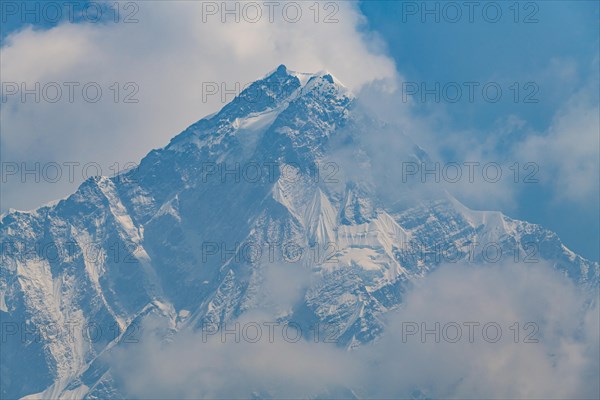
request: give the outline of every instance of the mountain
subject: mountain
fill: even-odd
[[[328,72],[313,74],[295,73],[282,66],[254,83],[220,111],[193,124],[163,148],[151,151],[137,167],[113,178],[99,177],[89,178],[68,198],[30,212],[12,211],[1,219],[2,259],[0,281],[0,313],[3,329],[0,365],[2,399],[28,396],[56,398],[113,398],[126,397],[103,357],[115,347],[125,346],[149,315],[163,320],[169,328],[161,333],[165,340],[184,331],[215,327],[256,310],[268,310],[277,321],[293,321],[301,326],[333,327],[336,343],[349,349],[375,340],[385,329],[385,313],[400,306],[405,290],[444,262],[499,262],[503,260],[545,260],[583,287],[598,286],[599,266],[569,251],[555,234],[539,226],[509,218],[498,212],[472,211],[441,190],[418,198],[419,181],[400,185],[397,194],[382,191],[384,176],[372,177],[370,167],[379,154],[361,146],[365,136],[389,127],[360,110],[353,94]],[[428,154],[406,137],[398,133],[398,159],[424,161]],[[501,252],[499,259],[479,250],[489,244]],[[284,281],[299,293],[278,293],[278,285]]]

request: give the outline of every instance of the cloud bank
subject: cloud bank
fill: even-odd
[[[501,398],[513,399],[530,398],[560,399],[565,398],[597,398],[600,393],[597,377],[599,372],[599,314],[597,293],[593,307],[587,303],[588,297],[548,265],[497,265],[478,267],[452,265],[442,267],[423,280],[406,298],[401,309],[388,315],[388,325],[382,338],[375,343],[349,351],[332,344],[302,340],[295,342],[283,340],[279,330],[275,330],[271,342],[265,330],[261,340],[251,343],[243,338],[236,343],[233,335],[203,337],[201,333],[183,332],[167,344],[149,333],[139,343],[115,354],[111,362],[127,392],[140,398],[158,398],[166,396],[182,398],[247,398],[253,394],[270,395],[276,398],[295,398],[317,396],[348,398],[355,395],[361,398]],[[236,322],[242,325],[271,321],[268,314],[258,311],[246,314]]]

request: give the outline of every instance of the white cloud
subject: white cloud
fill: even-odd
[[[236,343],[235,336],[231,333],[226,336],[205,334],[204,339],[201,333],[183,333],[168,345],[151,335],[144,336],[138,344],[133,345],[126,351],[116,353],[111,361],[116,377],[130,395],[142,398],[209,398],[250,398],[252,393],[269,393],[276,398],[302,398],[311,393],[324,393],[328,388],[348,384],[348,375],[355,375],[356,365],[352,364],[349,354],[328,345],[301,341],[294,343],[284,340],[282,327],[276,327],[270,337],[268,326],[263,323],[275,323],[265,315],[253,314],[226,325],[231,332],[237,331],[243,339],[245,327],[255,324],[261,327],[261,338],[255,344],[242,340]],[[249,327],[247,336],[253,339],[257,330]],[[288,339],[295,340],[295,333],[290,331]],[[234,328],[237,321],[239,328]]]
[[[597,398],[600,390],[594,377],[600,372],[598,364],[599,357],[597,316],[598,308],[584,309],[584,297],[566,277],[561,276],[548,265],[509,264],[480,267],[448,265],[435,272],[407,297],[403,308],[393,319],[388,329],[396,333],[386,337],[378,344],[389,355],[382,364],[383,370],[396,370],[397,379],[382,382],[383,394],[404,393],[412,387],[417,387],[433,398]],[[432,329],[438,321],[442,333],[440,343],[435,343],[433,335],[428,335],[422,344],[422,325],[418,334],[408,337],[403,343],[398,334],[406,322],[426,323],[426,329]],[[445,325],[453,322],[462,326],[462,338],[455,343],[445,342],[443,330]],[[482,328],[488,323],[496,323],[503,331],[498,341],[494,343],[496,332],[492,326],[485,335]],[[468,321],[481,324],[473,330],[473,343],[469,343]],[[449,327],[446,336],[453,339],[456,331]],[[515,337],[516,321],[519,335]],[[526,339],[537,339],[536,343]]]
[[[540,92],[534,97],[540,100],[538,104],[524,104],[519,108],[512,108],[504,104],[449,104],[443,101],[426,103],[418,101],[419,97],[406,96],[404,89],[391,92],[379,89],[376,84],[365,86],[360,95],[361,104],[380,118],[397,126],[395,133],[374,132],[362,139],[381,155],[378,161],[385,168],[399,171],[401,159],[395,155],[406,146],[398,139],[400,130],[426,151],[434,161],[440,161],[442,168],[449,163],[479,162],[473,183],[466,178],[467,168],[462,168],[463,178],[455,182],[441,177],[439,185],[470,207],[480,209],[497,209],[510,214],[519,210],[519,195],[533,189],[531,183],[536,182],[535,190],[545,191],[549,203],[566,207],[583,207],[590,213],[597,214],[600,186],[600,161],[598,151],[600,147],[600,132],[598,88],[598,56],[588,63],[567,59],[554,58],[547,67],[533,73]],[[495,120],[487,120],[487,125],[476,123],[479,127],[458,128],[453,112],[460,111],[459,115],[469,115],[465,111],[486,115],[492,106],[496,107]],[[496,182],[491,174],[494,170],[491,165],[490,176],[482,175],[483,166],[494,162],[501,166],[502,178]],[[533,129],[547,122],[548,126],[543,129]],[[511,96],[505,96],[505,100],[511,102]],[[547,121],[539,119],[547,114]]]
[[[539,164],[542,171],[543,183],[550,186],[554,189],[556,201],[566,201],[579,205],[587,206],[596,211],[599,199],[600,163],[600,156],[598,150],[600,146],[600,121],[598,117],[598,80],[593,80],[568,99],[555,116],[547,132],[531,135],[518,145],[516,153],[525,159],[534,160]]]
[[[349,351],[328,344],[309,341],[289,342],[282,339],[281,329],[277,329],[271,342],[264,326],[262,338],[256,343],[245,342],[243,332],[238,344],[231,333],[224,338],[219,334],[203,337],[201,333],[184,333],[167,344],[149,334],[138,343],[118,353],[111,361],[119,380],[131,394],[137,397],[220,398],[247,398],[252,393],[270,394],[277,398],[303,398],[320,394],[328,397],[347,398],[350,392],[339,388],[351,388],[360,398],[408,398],[418,391],[431,398],[504,398],[511,399],[534,398],[556,399],[569,398],[597,398],[600,393],[597,379],[600,359],[597,293],[595,307],[584,306],[586,298],[570,281],[546,264],[489,265],[480,267],[453,264],[444,266],[424,279],[406,297],[401,309],[388,316],[390,320],[383,337],[378,342]],[[231,330],[237,321],[242,328],[246,324],[273,321],[265,312],[251,312],[226,325]],[[435,332],[435,322],[440,323],[438,344],[431,333],[422,338],[422,323]],[[443,327],[453,322],[462,327],[462,337],[452,344],[448,339],[456,337],[455,330]],[[413,335],[403,335],[409,323],[417,324],[420,331]],[[493,326],[484,333],[483,327],[491,322],[502,329],[500,337]],[[471,334],[466,323],[478,323]]]

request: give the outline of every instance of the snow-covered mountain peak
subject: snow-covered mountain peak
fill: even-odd
[[[8,213],[0,222],[3,251],[0,267],[0,311],[3,322],[27,323],[30,331],[49,325],[61,326],[98,324],[102,329],[136,327],[149,315],[167,320],[170,336],[208,324],[217,325],[236,319],[248,311],[263,310],[269,269],[285,265],[310,275],[294,303],[285,307],[285,318],[306,326],[334,326],[339,346],[371,342],[383,332],[385,313],[400,306],[406,288],[448,260],[443,252],[450,249],[453,262],[485,262],[480,251],[473,254],[472,243],[496,243],[506,260],[527,256],[533,242],[538,260],[545,260],[581,286],[598,287],[599,266],[567,250],[555,234],[536,225],[511,219],[497,212],[474,212],[453,199],[434,197],[402,208],[394,205],[410,185],[401,186],[390,195],[381,196],[378,187],[362,177],[380,174],[370,163],[379,153],[358,150],[359,142],[344,139],[348,129],[363,139],[383,127],[369,118],[358,118],[352,94],[329,73],[302,74],[281,66],[253,84],[214,115],[202,119],[174,138],[165,148],[151,151],[136,168],[113,178],[89,178],[67,199],[29,213]],[[115,337],[103,337],[94,343],[78,337],[69,343],[55,336],[27,345],[16,335],[2,345],[2,357],[12,368],[2,370],[2,398],[15,398],[45,392],[34,397],[67,398],[70,392],[81,398],[128,398],[101,357],[106,350],[121,345]],[[318,165],[343,144],[352,148],[340,171]],[[406,152],[419,160],[425,153],[407,141]],[[177,315],[188,317],[185,324],[176,323]]]
[[[347,122],[355,96],[326,70],[316,73],[302,73],[288,70],[283,64],[270,73],[250,85],[217,113],[200,120],[173,139],[166,149],[167,151],[200,153],[205,161],[223,163],[228,156],[233,156],[236,160],[252,158],[256,161],[276,160],[305,164],[306,169],[317,160],[321,158],[332,133]]]
[[[279,67],[252,83],[235,98],[218,112],[199,120],[173,139],[167,149],[180,151],[193,144],[195,148],[204,149],[213,154],[221,153],[232,145],[239,137],[238,133],[243,132],[252,145],[257,145],[264,133],[275,129],[280,125],[290,126],[289,119],[293,117],[298,128],[311,123],[326,120],[330,125],[335,122],[330,118],[343,119],[344,110],[350,106],[354,96],[342,83],[329,72],[305,73],[288,70],[283,64]],[[327,132],[322,132],[316,136],[328,136]],[[316,117],[310,115],[315,112],[322,115]],[[318,129],[324,131],[326,127],[322,126]],[[312,137],[317,132],[311,132]],[[255,134],[248,135],[249,131]],[[292,141],[297,144],[297,140]]]
[[[320,70],[316,72],[304,72],[292,70],[281,64],[275,69],[271,71],[258,80],[258,81],[267,79],[272,76],[277,75],[284,75],[296,77],[300,82],[301,86],[305,86],[312,78],[326,77],[332,83],[341,88],[347,89],[345,85],[336,77],[335,77],[333,73],[326,69]]]

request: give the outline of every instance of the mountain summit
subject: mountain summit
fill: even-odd
[[[111,398],[124,395],[102,356],[123,343],[150,316],[161,319],[169,328],[163,338],[228,322],[253,311],[268,312],[279,321],[293,321],[308,328],[316,325],[334,327],[336,343],[349,348],[374,341],[384,330],[383,315],[401,305],[404,291],[447,260],[443,253],[450,248],[453,262],[489,262],[484,253],[471,251],[474,244],[483,247],[490,242],[503,251],[500,260],[526,259],[534,248],[538,259],[547,261],[581,286],[597,286],[600,266],[569,251],[555,234],[534,224],[513,220],[498,212],[472,211],[443,192],[404,206],[379,189],[387,184],[369,168],[379,154],[360,146],[361,140],[386,125],[357,109],[354,97],[331,73],[304,74],[290,71],[283,65],[251,85],[217,113],[193,124],[161,149],[151,151],[136,168],[113,178],[97,177],[88,179],[70,197],[32,212],[11,212],[1,218],[0,231],[3,249],[0,282],[0,313],[3,324],[12,326],[1,351],[2,397]],[[428,156],[405,136],[397,135],[406,150],[397,157],[419,161]],[[78,334],[65,337],[70,328],[93,325],[103,329],[96,341]],[[279,293],[278,286],[291,286],[296,293]],[[398,192],[414,190],[414,185],[399,186]],[[51,326],[58,334],[38,334]]]

